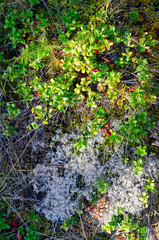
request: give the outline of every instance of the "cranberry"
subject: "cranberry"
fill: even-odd
[[[103,127],[101,127],[101,131],[105,132],[105,128]]]
[[[36,91],[35,93],[37,98],[38,98],[40,97],[38,96],[43,94]]]
[[[24,32],[23,37],[26,37],[26,34]]]
[[[134,89],[135,91],[135,87],[131,87],[132,92]]]
[[[98,52],[98,50],[94,50],[94,53],[97,54]]]
[[[95,69],[92,69],[91,72],[94,73],[95,71]]]
[[[106,134],[109,138],[111,135],[112,134],[108,131],[107,130]]]
[[[17,223],[14,221],[13,223],[12,221],[12,226],[15,227],[17,227]]]
[[[115,101],[114,104],[117,104],[117,101]]]
[[[94,40],[94,43],[97,44],[98,42],[98,40]]]
[[[33,22],[36,23],[37,23],[38,20],[36,19],[35,18]]]
[[[149,55],[151,51],[149,50],[147,50],[147,52]]]

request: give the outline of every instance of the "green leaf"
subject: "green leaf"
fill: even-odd
[[[9,229],[11,227],[6,223],[4,218],[3,218],[1,219],[0,220],[0,231],[4,229]]]
[[[43,123],[44,124],[48,124],[48,121],[44,120]]]
[[[38,129],[39,127],[39,125],[35,122],[31,123],[31,124],[34,129]]]
[[[35,3],[39,3],[39,0],[30,0],[31,5],[32,7]]]
[[[147,146],[141,147],[143,146],[139,146],[135,152],[137,154],[141,155],[142,156],[147,155],[147,154],[146,150]]]

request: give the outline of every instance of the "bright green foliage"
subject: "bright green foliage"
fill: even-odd
[[[153,179],[148,179],[146,185],[145,184],[144,189],[149,190],[147,191],[143,191],[141,195],[140,196],[141,200],[145,203],[145,207],[148,208],[148,202],[149,196],[148,191],[155,193],[156,193],[156,189],[155,182]]]
[[[15,103],[8,103],[10,102],[6,103],[8,113],[10,118],[13,118],[18,117],[21,111],[20,109],[16,107]]]
[[[145,239],[149,239],[145,236],[147,236],[147,231],[145,227],[141,226],[135,221],[127,216],[125,216],[124,219],[121,224],[120,229],[124,231],[124,234],[128,240],[134,240],[135,236],[138,235],[139,239],[143,240]]]
[[[102,194],[105,194],[103,193],[107,192],[109,185],[108,183],[101,179],[97,179],[99,180],[96,182],[98,186],[98,192]]]
[[[145,191],[144,190],[140,196],[142,202],[145,203],[145,207],[148,208],[148,204],[149,194]]]
[[[142,174],[143,174],[143,171],[144,161],[145,163],[144,159],[140,158],[139,159],[135,159],[133,162],[133,167],[134,165],[133,170],[135,174],[135,175]]]
[[[19,59],[19,63],[8,67],[6,72],[2,77],[8,78],[12,81],[18,77],[22,78],[23,75],[28,76],[28,84],[21,79],[17,87],[17,91],[23,99],[32,99],[37,96],[41,102],[37,107],[40,107],[40,111],[36,109],[31,111],[35,114],[35,120],[30,127],[38,129],[38,119],[42,120],[43,124],[47,124],[49,119],[52,115],[54,108],[63,112],[69,107],[74,108],[78,102],[85,102],[93,115],[92,126],[88,132],[82,134],[80,142],[73,145],[80,149],[86,146],[87,139],[94,134],[97,134],[104,123],[108,110],[108,106],[101,106],[97,103],[106,98],[110,105],[116,103],[120,97],[123,86],[121,81],[123,68],[130,66],[133,74],[134,68],[137,72],[138,80],[141,85],[136,87],[135,91],[126,93],[126,99],[121,101],[127,101],[126,109],[129,110],[129,122],[121,122],[120,132],[111,132],[110,142],[120,142],[124,135],[131,142],[140,143],[140,137],[147,134],[147,130],[152,126],[152,121],[146,119],[148,114],[143,110],[149,103],[155,99],[155,95],[147,96],[145,82],[151,86],[151,82],[149,74],[149,67],[147,67],[148,62],[146,58],[134,56],[140,46],[146,50],[154,41],[151,36],[144,36],[144,39],[140,39],[140,43],[136,43],[128,30],[122,32],[116,27],[110,24],[106,24],[102,19],[103,15],[98,14],[99,22],[95,22],[96,28],[91,22],[86,26],[81,23],[80,17],[79,13],[73,10],[68,10],[62,18],[63,24],[67,31],[59,30],[59,39],[62,43],[64,55],[60,62],[60,66],[64,72],[56,77],[43,82],[36,72],[45,65],[45,62],[51,51],[46,45],[47,41],[44,37],[39,38],[39,45],[32,42],[24,48]],[[108,54],[109,59],[109,51],[116,49],[116,57],[119,60],[112,60],[117,66],[112,66],[104,61],[102,56]],[[43,28],[41,19],[40,15],[36,15],[37,23],[40,28]],[[29,68],[34,72],[35,76],[30,78]],[[38,28],[36,27],[32,30],[36,33]],[[133,114],[135,106],[136,111],[135,115]],[[125,50],[120,46],[125,45]],[[26,12],[31,16],[32,12]]]
[[[110,222],[106,225],[102,225],[102,230],[103,228],[106,232],[110,233],[116,229],[114,228],[118,228],[123,231],[123,236],[126,237],[127,240],[141,239],[142,240],[148,240],[147,236],[147,232],[146,228],[141,225],[137,222],[136,218],[130,215],[131,216],[125,215],[121,215],[121,214],[119,215],[113,215],[112,218],[111,222]]]
[[[136,141],[134,142],[139,143],[140,143],[140,136],[145,135],[146,135],[151,128],[154,124],[154,122],[146,117],[147,116],[147,112],[142,111],[144,110],[139,110],[141,111],[136,114],[133,114],[135,115],[129,117],[129,121],[121,123],[120,132],[121,130],[122,134],[126,136],[130,142]]]
[[[154,180],[150,179],[148,179],[147,184],[143,187],[146,189],[150,191],[151,192],[155,193],[156,191],[155,187],[155,183]]]
[[[147,150],[147,146],[141,147],[143,146],[139,146],[135,152],[137,154],[141,155],[142,156],[147,155],[146,148]]]

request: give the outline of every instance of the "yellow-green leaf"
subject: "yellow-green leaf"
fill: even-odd
[[[34,129],[38,129],[39,127],[39,125],[35,122],[31,123],[31,124]]]
[[[48,121],[44,120],[43,123],[44,124],[48,124]]]

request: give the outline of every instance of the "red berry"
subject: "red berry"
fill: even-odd
[[[95,71],[95,69],[92,69],[91,72],[94,73]]]
[[[26,34],[24,32],[23,37],[26,37]]]
[[[16,222],[12,222],[12,226],[14,227],[18,227],[17,226]]]
[[[61,61],[58,63],[61,64],[63,62]]]
[[[42,93],[37,93],[40,95],[42,95]]]
[[[117,101],[115,101],[114,104],[117,104]]]
[[[35,18],[33,22],[36,23],[37,23],[38,20],[36,19]]]
[[[145,97],[147,100],[148,96],[147,93]]]
[[[39,93],[36,91],[35,93],[37,98],[39,98]]]
[[[55,57],[58,55],[56,54],[58,53],[54,52]]]
[[[108,131],[107,130],[106,134],[109,138],[111,135],[112,134]]]
[[[97,68],[94,69],[96,73],[97,72],[100,70]]]
[[[105,128],[103,127],[101,127],[101,131],[105,132]]]
[[[147,50],[147,52],[149,55],[151,51],[149,50]]]
[[[97,44],[98,42],[98,40],[94,40],[94,43]]]
[[[106,87],[102,86],[101,85],[101,89],[104,89]]]
[[[98,50],[94,50],[94,53],[97,54],[98,52]]]
[[[77,76],[81,76],[82,72],[80,71],[76,73],[79,75]]]
[[[132,92],[134,89],[135,91],[135,87],[131,87]]]

